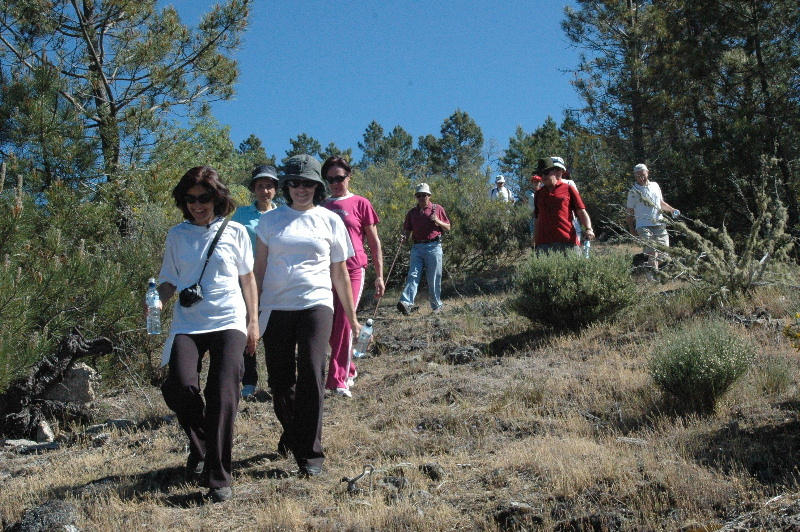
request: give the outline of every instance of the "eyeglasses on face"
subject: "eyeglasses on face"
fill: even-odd
[[[187,193],[185,196],[185,199],[188,204],[194,204],[195,202],[199,202],[203,204],[211,202],[214,198],[213,194],[209,193],[205,193],[198,196],[196,196]]]
[[[330,184],[342,183],[345,179],[347,179],[348,175],[344,175],[342,176],[329,176],[325,178],[326,182]]]
[[[300,187],[307,188],[315,188],[318,183],[312,180],[292,180],[287,180],[286,185],[290,188],[296,188]]]
[[[420,198],[425,197],[430,195],[428,194],[422,193],[418,193],[414,195],[416,198]]]

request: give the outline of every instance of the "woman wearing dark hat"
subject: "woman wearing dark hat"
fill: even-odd
[[[176,293],[199,283],[203,295],[190,301],[182,296],[174,308],[170,332],[161,362],[169,365],[168,375],[161,388],[167,406],[176,413],[179,424],[188,437],[190,452],[186,466],[189,477],[202,473],[201,483],[210,489],[208,496],[217,503],[231,498],[232,446],[242,370],[242,352],[254,353],[258,338],[257,293],[250,242],[244,227],[234,221],[226,224],[224,219],[236,206],[214,168],[200,165],[187,171],[172,192],[176,205],[182,211],[185,221],[171,228],[167,236],[158,289],[161,301],[165,303]],[[208,377],[202,393],[199,384],[203,357],[207,351],[209,355]]]
[[[344,224],[339,216],[319,205],[325,200],[325,184],[322,180],[320,162],[306,154],[288,158],[279,184],[287,204],[262,215],[256,230],[258,237],[254,270],[260,296],[259,327],[263,333],[269,386],[272,390],[274,411],[283,429],[278,445],[280,454],[292,453],[300,468],[300,476],[320,475],[324,457],[321,439],[327,347],[332,328],[333,314],[333,287],[337,292],[354,335],[358,334],[361,327],[357,320],[346,262],[354,253]]]
[[[246,228],[251,240],[253,252],[255,252],[257,239],[255,229],[258,224],[261,215],[275,208],[272,202],[276,194],[279,181],[275,167],[270,165],[261,165],[254,168],[248,187],[256,198],[253,204],[237,208],[230,220],[241,224]],[[258,380],[256,353],[244,354],[244,375],[242,379],[242,389],[241,394],[242,398],[247,398],[255,393]]]

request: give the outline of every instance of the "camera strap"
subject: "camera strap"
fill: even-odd
[[[217,231],[215,236],[209,247],[204,265],[197,283],[199,285],[202,278],[204,273],[211,256],[216,245],[228,222],[226,217]]]

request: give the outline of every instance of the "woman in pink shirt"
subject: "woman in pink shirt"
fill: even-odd
[[[364,247],[365,238],[369,245],[370,253],[375,270],[375,298],[384,296],[383,263],[381,244],[377,230],[379,219],[371,203],[364,197],[352,194],[349,190],[351,175],[351,167],[347,161],[340,157],[329,157],[322,166],[322,175],[329,187],[332,195],[323,206],[339,215],[344,222],[356,254],[346,261],[351,281],[354,302],[357,309],[363,289],[368,260]],[[333,327],[330,339],[331,354],[326,384],[326,388],[343,397],[352,397],[350,389],[357,374],[356,367],[352,360],[352,345],[351,328],[337,295],[334,299],[334,310]]]

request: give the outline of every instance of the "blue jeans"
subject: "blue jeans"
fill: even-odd
[[[409,305],[413,305],[417,292],[423,269],[424,267],[426,274],[431,308],[435,310],[442,306],[441,295],[441,286],[443,253],[440,241],[430,243],[414,244],[411,249],[410,264],[405,287],[401,296],[400,301]]]

